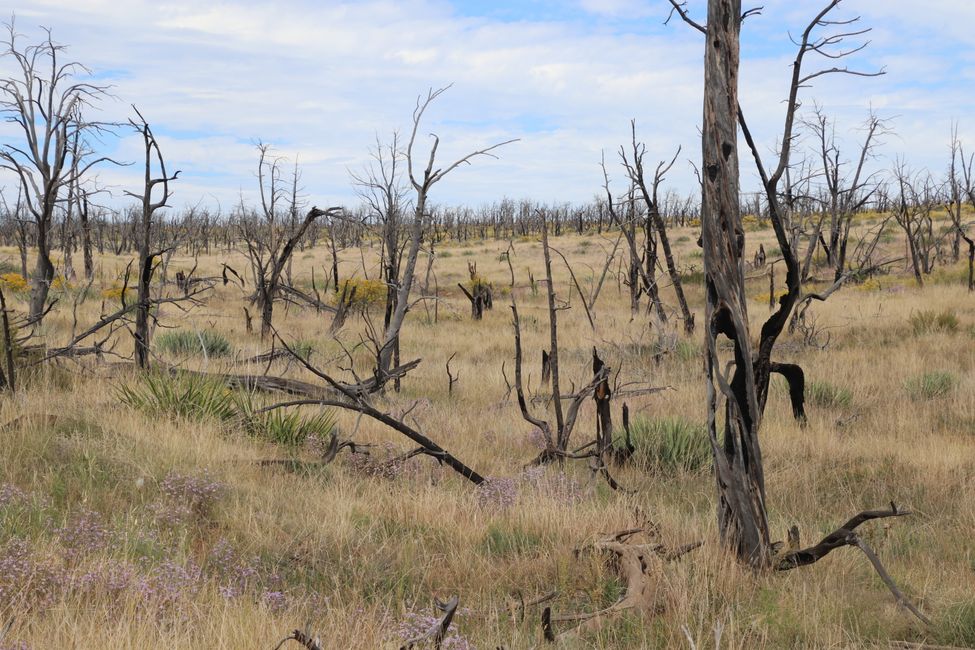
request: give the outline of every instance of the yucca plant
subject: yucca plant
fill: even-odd
[[[309,417],[304,416],[297,410],[276,409],[271,411],[261,412],[260,407],[254,400],[251,394],[245,393],[236,395],[237,417],[246,433],[257,438],[278,444],[294,447],[300,447],[310,438],[328,439],[332,434],[335,424],[335,415],[331,410],[325,410]]]
[[[120,401],[134,408],[156,414],[165,414],[199,420],[215,419],[221,421],[227,421],[235,417],[237,409],[233,393],[220,381],[199,375],[185,374],[172,376],[155,373],[149,373],[140,377],[135,385],[120,385],[117,390]]]
[[[709,466],[711,461],[711,448],[705,427],[679,417],[655,418],[636,417],[631,423],[631,438],[634,449],[633,458],[645,467],[666,471],[699,471]]]
[[[184,356],[204,353],[208,357],[221,357],[230,355],[232,351],[229,341],[222,335],[211,330],[201,330],[197,331],[185,330],[177,330],[159,334],[154,339],[156,346],[163,352],[175,356]]]
[[[912,313],[910,317],[910,322],[915,335],[921,335],[931,333],[942,332],[951,333],[957,331],[959,326],[959,321],[954,311],[950,310],[945,310],[940,312],[928,311],[920,311]]]
[[[912,400],[929,400],[944,396],[951,392],[957,384],[957,378],[951,373],[942,371],[935,371],[926,373],[908,378],[905,383],[905,387]]]
[[[806,395],[811,402],[824,408],[847,407],[852,403],[853,396],[851,391],[845,388],[836,386],[828,382],[813,381],[806,384]]]

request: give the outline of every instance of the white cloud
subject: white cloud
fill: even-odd
[[[56,39],[71,44],[70,54],[106,76],[120,100],[104,104],[105,115],[123,120],[134,102],[158,130],[172,166],[184,169],[185,179],[174,185],[177,202],[195,202],[204,194],[218,197],[223,205],[235,202],[241,189],[253,191],[254,141],[264,139],[289,156],[299,154],[310,199],[323,204],[352,199],[347,169],[360,167],[375,136],[407,128],[417,94],[453,81],[456,85],[432,107],[423,131],[439,134],[444,161],[495,141],[518,137],[521,141],[500,151],[501,160],[480,160],[436,187],[435,200],[478,203],[505,195],[556,201],[586,200],[600,191],[599,155],[605,149],[611,161],[618,145],[628,139],[629,118],[635,118],[652,160],[669,156],[680,143],[687,158],[698,157],[702,43],[699,35],[678,22],[661,28],[667,3],[626,0],[580,0],[580,9],[622,20],[623,28],[589,27],[573,20],[503,21],[459,15],[440,0],[336,2],[242,2],[35,0],[20,14],[19,29],[36,39],[36,24],[52,26]],[[960,27],[975,11],[968,3],[954,0],[931,4],[919,15],[914,3],[870,0],[860,4],[865,24],[877,26],[874,44],[855,59],[868,68],[887,64],[889,73],[880,79],[822,78],[802,96],[809,104],[815,96],[839,121],[843,132],[861,123],[869,105],[903,118],[895,126],[911,131],[885,148],[888,159],[903,153],[918,165],[941,169],[951,120],[960,120],[963,133],[973,117],[965,79],[942,70],[975,57],[975,40]],[[768,149],[780,130],[792,48],[787,39],[819,8],[819,3],[770,0],[763,15],[749,19],[745,27],[741,99],[755,133]],[[681,163],[668,180],[683,192],[696,186],[688,165]],[[102,175],[116,184],[138,184],[137,169],[105,170]],[[944,33],[954,38],[949,55],[939,48],[916,49]],[[120,153],[138,160],[137,141],[119,143]],[[703,12],[703,2],[691,2],[692,11]],[[644,27],[645,34],[625,30],[630,26]]]

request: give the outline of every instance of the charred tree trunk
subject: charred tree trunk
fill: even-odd
[[[744,285],[744,237],[739,204],[739,174],[737,150],[738,77],[741,0],[709,0],[706,33],[702,152],[703,156],[702,195],[702,241],[706,283],[706,317],[708,424],[719,496],[718,519],[721,538],[742,561],[758,567],[768,566],[771,558],[770,537],[765,505],[766,497],[758,427],[760,417],[751,351]],[[729,385],[724,378],[717,338],[723,334],[734,344],[734,372]],[[723,442],[718,437],[719,420],[718,407],[722,398],[724,402]]]
[[[595,401],[597,418],[596,425],[596,431],[597,453],[602,456],[611,449],[613,438],[613,427],[610,404],[612,395],[607,373],[602,372],[605,367],[605,362],[598,356],[597,349],[593,347],[593,373],[596,378],[602,376],[602,380],[596,385],[593,396]]]

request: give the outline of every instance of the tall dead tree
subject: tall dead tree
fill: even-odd
[[[352,179],[359,195],[365,202],[378,226],[380,240],[382,244],[381,255],[382,277],[386,285],[386,297],[384,311],[384,331],[388,329],[397,306],[403,247],[403,209],[406,202],[406,189],[403,185],[402,171],[405,155],[400,146],[398,133],[394,132],[390,143],[386,145],[377,140],[374,148],[370,153],[372,159],[362,173],[352,173]],[[392,343],[392,364],[399,365],[400,357],[399,336]],[[337,266],[333,266],[333,273],[337,276]],[[333,249],[333,260],[338,256]]]
[[[259,307],[261,314],[261,338],[266,338],[272,329],[273,305],[278,298],[282,285],[282,275],[296,247],[314,221],[323,216],[333,217],[342,213],[341,207],[331,207],[323,211],[314,206],[308,210],[303,220],[289,219],[289,215],[297,211],[297,191],[288,194],[288,189],[282,181],[281,160],[272,156],[268,145],[259,143],[258,178],[262,212],[250,215],[241,205],[240,230],[250,263],[255,289],[251,301]],[[295,177],[292,187],[298,182]]]
[[[470,164],[473,159],[480,156],[497,157],[491,152],[516,140],[507,140],[470,153],[441,168],[435,168],[436,156],[440,141],[438,135],[432,134],[433,142],[427,158],[426,166],[421,169],[415,150],[417,135],[423,116],[431,104],[451,86],[435,90],[429,90],[425,98],[418,98],[413,112],[412,127],[406,153],[408,178],[415,192],[413,217],[409,234],[409,246],[396,289],[395,307],[392,312],[377,351],[377,362],[374,371],[377,386],[382,386],[390,376],[396,350],[398,350],[400,333],[407,313],[411,307],[410,298],[416,271],[416,265],[426,226],[430,219],[428,204],[429,194],[433,186],[461,165]]]
[[[795,60],[779,163],[772,175],[767,173],[738,103],[739,40],[741,23],[757,9],[742,13],[740,0],[708,0],[708,19],[706,28],[690,18],[681,2],[671,0],[672,8],[686,22],[705,35],[705,81],[702,138],[702,239],[706,279],[706,314],[708,434],[712,447],[719,499],[718,516],[721,539],[741,561],[760,569],[788,570],[814,563],[839,547],[854,546],[862,550],[899,603],[926,623],[930,622],[901,593],[875,554],[855,530],[865,521],[908,514],[892,503],[890,509],[859,513],[814,546],[801,549],[797,526],[789,530],[788,545],[770,543],[763,464],[758,435],[766,401],[769,372],[782,372],[790,382],[790,393],[801,387],[802,373],[798,366],[771,363],[769,355],[799,294],[799,268],[787,238],[775,192],[778,181],[788,167],[798,90],[813,78],[832,72],[851,72],[843,67],[802,75],[802,59],[807,52],[818,52],[834,59],[845,54],[824,53],[823,48],[843,42],[844,38],[864,31],[812,38],[816,27],[846,25],[856,21],[827,20],[826,16],[841,0],[833,0],[809,23],[803,33]],[[780,300],[780,307],[762,327],[757,356],[752,356],[744,289],[744,232],[740,215],[736,117],[754,158],[769,202],[769,214],[787,266],[788,294]],[[733,344],[733,360],[726,371],[719,354],[718,335],[725,335]],[[718,436],[718,399],[724,398],[724,434],[720,444]]]
[[[740,0],[709,0],[707,27],[692,21],[682,3],[670,1],[683,20],[706,36],[702,156],[702,241],[706,278],[708,428],[713,450],[719,495],[718,519],[722,538],[740,560],[757,567],[770,567],[773,557],[767,519],[764,474],[758,434],[767,399],[770,373],[779,372],[789,381],[794,413],[799,414],[803,375],[799,366],[771,362],[771,352],[799,296],[799,265],[788,238],[777,185],[789,168],[799,90],[817,77],[834,72],[870,76],[882,73],[861,73],[836,66],[811,73],[802,73],[803,57],[812,52],[836,60],[863,47],[838,52],[828,49],[867,31],[857,30],[820,36],[814,33],[819,27],[848,26],[857,20],[831,20],[826,17],[841,1],[831,0],[803,30],[793,68],[779,158],[771,174],[764,165],[738,103],[739,34],[742,21],[757,10],[742,13]],[[737,127],[743,132],[761,178],[770,217],[787,269],[787,294],[780,299],[778,308],[762,327],[757,351],[752,353],[744,288],[744,252],[745,236],[740,214]],[[725,335],[733,344],[733,372],[729,378],[719,355],[718,335]],[[723,439],[718,443],[718,402],[724,398]]]
[[[652,308],[660,324],[667,324],[668,317],[660,298],[655,274],[656,256],[656,249],[649,240],[652,233],[648,229],[646,233],[648,240],[645,244],[645,264],[640,264],[641,256],[636,238],[634,201],[633,196],[633,184],[631,183],[629,195],[623,204],[627,207],[625,219],[621,216],[611,191],[609,178],[604,159],[601,163],[604,180],[604,189],[607,199],[607,210],[612,224],[618,227],[626,240],[629,253],[629,266],[628,281],[631,293],[631,312],[636,313],[640,291],[647,293]]]
[[[971,292],[975,291],[975,240],[966,234],[967,224],[962,223],[961,214],[961,196],[966,197],[975,211],[975,176],[972,172],[975,155],[966,158],[960,143],[956,141],[957,145],[952,147],[952,157],[951,174],[953,195],[958,197],[956,208],[957,212],[956,229],[968,246],[968,290]],[[956,148],[962,178],[958,178],[955,162]]]
[[[150,285],[154,269],[153,264],[160,251],[151,251],[153,232],[153,217],[156,211],[166,207],[171,194],[168,184],[178,178],[179,170],[169,176],[161,150],[149,124],[135,106],[132,106],[139,120],[130,120],[130,124],[142,137],[145,150],[143,191],[141,195],[126,190],[126,194],[141,201],[138,272],[136,321],[134,334],[136,363],[140,369],[146,369],[149,364],[149,354],[150,338],[149,319],[151,302]],[[157,201],[153,201],[153,192],[156,187],[161,185],[161,194]],[[153,170],[154,164],[158,169],[158,177]]]
[[[834,281],[838,281],[845,273],[847,250],[853,217],[872,197],[877,187],[870,187],[873,175],[865,173],[865,165],[872,157],[880,136],[889,132],[886,122],[871,112],[863,126],[864,137],[852,175],[846,174],[842,170],[846,163],[841,156],[841,151],[835,137],[835,124],[831,122],[821,107],[815,106],[812,116],[803,121],[816,140],[818,157],[822,166],[821,172],[824,180],[824,217],[828,219],[828,238],[821,236],[821,226],[817,226],[811,238],[809,250],[802,269],[803,281],[807,276],[810,258],[818,243],[822,243],[828,265],[834,269]]]
[[[694,331],[694,316],[690,311],[683,289],[680,272],[677,268],[670,244],[665,223],[661,215],[658,193],[659,187],[665,176],[674,164],[680,152],[680,146],[669,163],[661,160],[655,169],[649,188],[644,170],[644,157],[646,150],[645,144],[637,142],[635,120],[631,124],[631,160],[624,147],[620,147],[620,156],[631,182],[641,193],[647,212],[646,240],[647,244],[647,264],[651,263],[651,252],[653,258],[652,263],[656,262],[655,250],[650,249],[654,234],[658,237],[684,324],[685,333],[690,334]]]
[[[50,30],[45,30],[47,36],[35,45],[21,46],[13,21],[5,24],[4,56],[15,60],[15,75],[0,80],[0,111],[24,138],[19,142],[6,142],[0,145],[0,168],[14,173],[21,188],[26,209],[34,221],[37,256],[36,266],[31,278],[29,322],[37,323],[44,317],[50,286],[56,272],[51,257],[50,238],[56,206],[65,199],[64,194],[96,165],[111,159],[94,156],[86,141],[86,136],[106,130],[105,124],[88,120],[83,113],[108,94],[106,87],[76,78],[80,75],[90,75],[90,71],[78,61],[62,61],[66,47],[53,41]]]

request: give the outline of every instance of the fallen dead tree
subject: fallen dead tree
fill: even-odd
[[[929,626],[932,622],[912,604],[897,586],[873,550],[855,530],[862,524],[875,519],[906,516],[913,513],[899,509],[893,501],[889,509],[869,511],[864,511],[856,515],[814,545],[803,549],[799,549],[799,530],[795,525],[790,529],[787,550],[782,554],[782,542],[778,545],[779,554],[774,564],[776,570],[785,571],[815,563],[836,549],[848,546],[856,547],[864,553],[881,579],[896,599],[897,603]]]
[[[278,409],[309,405],[338,408],[356,412],[375,420],[404,435],[419,446],[416,454],[428,455],[457,472],[476,485],[485,481],[483,477],[419,431],[405,423],[402,418],[398,418],[375,407],[369,400],[366,391],[357,390],[332,378],[329,374],[317,368],[293,351],[279,335],[275,332],[280,344],[292,355],[295,360],[326,383],[327,387],[313,386],[314,390],[310,397],[271,405],[255,412],[262,413]],[[295,385],[290,383],[289,388],[295,389]],[[414,361],[411,368],[420,362]]]
[[[436,601],[436,608],[444,614],[429,629],[417,636],[407,640],[400,648],[400,650],[411,650],[418,644],[428,640],[431,641],[435,650],[440,650],[449,627],[459,604],[459,597],[455,595],[445,602]]]
[[[642,532],[652,540],[656,535],[656,528],[650,525],[620,531],[575,551],[577,557],[584,552],[600,552],[613,554],[618,562],[614,565],[625,585],[624,593],[617,601],[608,607],[596,611],[554,615],[550,606],[546,607],[542,615],[543,634],[546,640],[552,643],[583,631],[594,631],[600,629],[615,615],[631,610],[648,617],[659,614],[665,606],[661,583],[664,565],[680,558],[701,546],[703,542],[696,542],[673,548],[658,542],[635,543],[634,538]],[[568,624],[568,628],[558,633],[556,628],[556,624]]]

